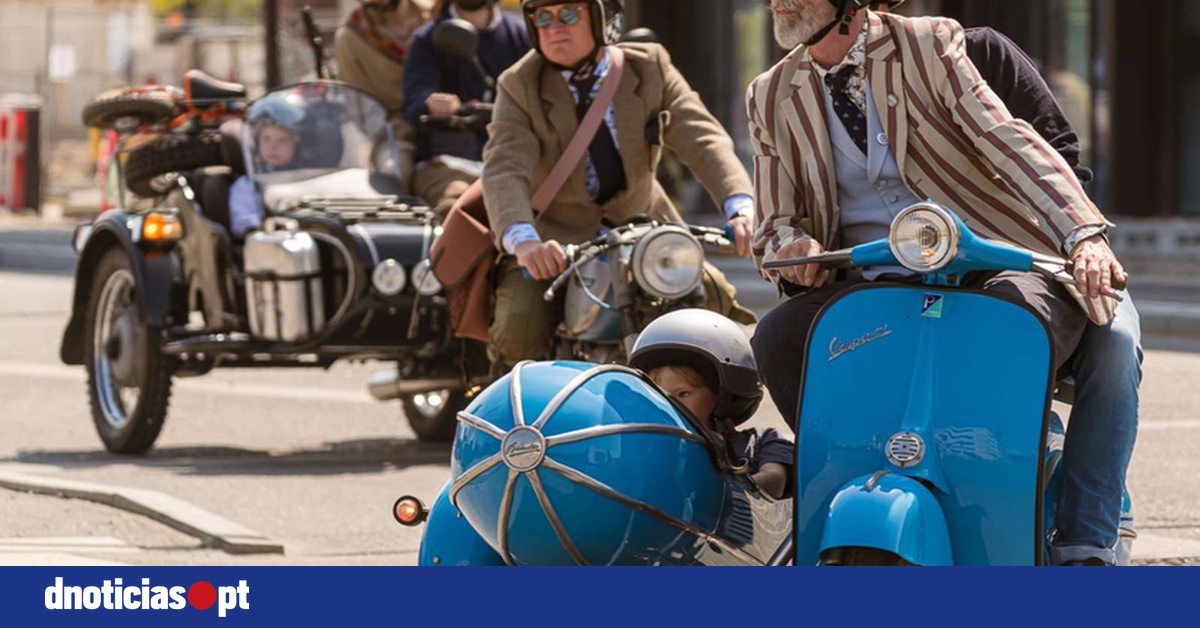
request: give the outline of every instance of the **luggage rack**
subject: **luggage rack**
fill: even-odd
[[[368,220],[411,219],[415,218],[428,220],[434,212],[422,202],[397,196],[384,196],[375,198],[340,198],[334,197],[301,199],[298,204],[288,210],[291,214],[312,215],[333,218],[346,223],[353,223]]]

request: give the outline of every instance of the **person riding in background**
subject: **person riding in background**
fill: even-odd
[[[484,70],[493,81],[530,51],[530,44],[525,25],[519,20],[505,14],[494,0],[439,0],[432,21],[417,31],[412,41],[405,64],[404,94],[406,119],[417,129],[416,167],[412,181],[412,192],[432,206],[439,216],[445,216],[454,203],[479,176],[483,150],[488,138],[486,131],[447,128],[433,124],[421,124],[421,116],[454,116],[467,103],[490,101],[487,84],[476,65],[470,61],[435,49],[432,35],[438,26],[450,19],[462,19],[472,24],[479,34],[478,58]]]
[[[413,127],[403,118],[405,61],[412,36],[430,17],[430,11],[433,0],[359,0],[360,6],[354,9],[335,32],[334,49],[338,79],[370,95],[384,105],[393,121],[401,174],[407,185],[412,177],[415,147]]]

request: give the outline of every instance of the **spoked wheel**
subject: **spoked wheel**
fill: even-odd
[[[467,406],[465,391],[445,389],[444,390],[421,394],[407,395],[401,397],[403,408],[408,421],[419,440],[434,442],[448,442],[454,439],[457,425],[457,413]]]
[[[89,337],[86,344],[89,398],[94,424],[106,448],[111,452],[125,454],[142,454],[151,447],[161,431],[169,403],[174,361],[159,354],[160,339],[157,332],[144,323],[136,301],[137,288],[130,261],[123,250],[115,248],[106,253],[97,267],[89,299],[87,322]]]

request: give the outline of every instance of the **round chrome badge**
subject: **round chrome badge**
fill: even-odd
[[[925,453],[925,443],[919,435],[911,432],[902,432],[894,435],[888,440],[885,446],[885,453],[890,463],[900,468],[907,468],[915,466],[923,460]]]
[[[536,469],[542,462],[545,456],[545,439],[538,430],[528,426],[521,426],[513,429],[506,435],[502,443],[502,456],[504,461],[510,469],[520,472],[527,472]]]

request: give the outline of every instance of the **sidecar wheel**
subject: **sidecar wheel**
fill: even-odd
[[[862,547],[845,547],[828,550],[822,558],[822,564],[828,566],[915,566],[894,553],[874,548]]]
[[[454,440],[457,424],[457,413],[467,406],[466,393],[458,390],[443,390],[426,394],[408,395],[401,397],[404,412],[409,424],[420,440],[431,442],[448,442]]]
[[[85,360],[88,376],[89,401],[94,424],[107,450],[121,454],[142,454],[153,445],[163,426],[170,399],[174,360],[159,354],[160,338],[157,331],[144,324],[136,299],[136,280],[126,252],[115,247],[104,255],[96,269],[89,297],[86,328]]]

